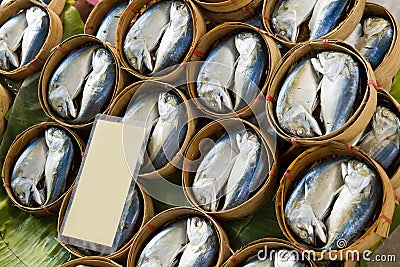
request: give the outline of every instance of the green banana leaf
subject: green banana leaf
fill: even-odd
[[[390,94],[398,101],[400,101],[400,72],[398,72],[394,79],[390,90]]]

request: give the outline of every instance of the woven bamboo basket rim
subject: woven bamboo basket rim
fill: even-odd
[[[110,11],[111,11],[118,6],[118,5],[126,2],[128,4],[129,1],[125,0],[102,0],[96,5],[95,6],[89,15],[85,24],[84,29],[84,33],[89,35],[93,35],[96,36],[97,32],[101,25],[103,21],[106,17]]]
[[[141,186],[137,184],[143,201],[143,213],[141,222],[140,227],[141,229],[154,215],[154,208],[152,200],[150,196],[145,192]],[[119,249],[113,253],[108,255],[103,256],[104,258],[112,260],[121,263],[125,263],[126,259],[129,249],[133,242],[134,238],[140,230],[137,231],[128,242]],[[58,223],[57,228],[58,235],[60,235],[61,226],[63,221],[68,204],[73,192],[73,187],[65,197],[62,203],[58,219]],[[87,257],[86,255],[69,245],[63,243],[59,241],[59,242],[64,248],[75,256],[80,258]]]
[[[258,11],[258,7],[262,5],[263,0],[252,0],[246,5],[241,5],[240,7],[228,12],[223,10],[217,11],[212,11],[211,8],[209,9],[203,7],[202,10],[204,15],[211,21],[217,24],[228,22],[237,22],[244,21],[248,20],[252,18],[256,15]]]
[[[245,1],[239,0],[231,0],[213,1],[199,0],[195,0],[195,2],[203,8],[210,11],[217,12],[226,13],[234,11],[250,4],[253,0],[243,0]]]
[[[47,14],[49,18],[49,30],[46,38],[40,50],[32,61],[21,67],[8,71],[0,69],[0,74],[10,79],[17,80],[21,80],[34,73],[41,70],[46,60],[50,54],[50,50],[61,42],[62,38],[63,27],[60,19],[58,15],[51,9],[46,5],[39,1],[31,0],[14,0],[7,4],[5,8],[0,9],[0,25],[2,25],[7,21],[21,9],[26,9],[33,6],[37,6],[42,8]]]
[[[259,128],[251,123],[241,119],[222,119],[210,123],[201,129],[194,137],[188,147],[184,155],[185,159],[182,174],[182,181],[184,193],[190,204],[208,214],[223,220],[229,220],[242,218],[253,213],[273,197],[276,190],[278,169],[279,164],[277,158],[277,151],[275,151],[270,140],[263,134]],[[265,170],[265,180],[247,201],[233,208],[227,210],[207,211],[202,208],[197,202],[193,194],[191,189],[195,175],[193,163],[198,159],[200,142],[206,138],[209,138],[215,141],[217,140],[226,134],[225,127],[234,128],[241,125],[251,129],[259,136],[263,144],[264,150],[267,156],[269,170]]]
[[[178,207],[176,208],[172,208],[162,212],[151,219],[145,226],[140,229],[138,233],[135,237],[133,241],[132,245],[129,251],[127,265],[128,267],[132,267],[136,265],[139,258],[140,254],[147,243],[149,241],[157,234],[157,231],[162,229],[165,225],[174,221],[182,218],[186,218],[192,216],[197,216],[208,219],[212,224],[218,236],[219,244],[218,258],[215,266],[221,266],[224,261],[229,257],[230,253],[229,240],[224,230],[216,220],[207,214],[200,210],[194,208],[186,207]]]
[[[96,44],[110,51],[113,56],[115,65],[115,83],[112,95],[110,95],[108,100],[99,113],[107,113],[112,101],[124,86],[127,78],[127,75],[122,71],[118,56],[116,53],[116,49],[93,36],[84,34],[78,34],[80,35],[75,35],[67,39],[53,49],[51,54],[44,66],[40,76],[38,88],[38,96],[40,104],[44,112],[51,118],[62,125],[72,128],[81,129],[88,129],[93,125],[94,117],[91,121],[81,124],[73,124],[67,120],[62,118],[55,113],[48,102],[47,92],[49,83],[54,72],[62,61],[72,52],[81,47],[90,44]]]
[[[148,76],[137,71],[132,68],[124,55],[123,47],[125,38],[131,27],[141,14],[142,14],[153,5],[164,0],[138,0],[130,2],[130,3],[121,16],[118,24],[116,38],[116,47],[124,69],[136,77],[143,80],[149,79],[154,80],[162,80],[179,74],[184,68],[185,63],[188,61],[195,48],[195,46],[202,35],[203,36],[206,32],[206,25],[202,14],[192,0],[182,0],[189,8],[193,23],[193,39],[190,47],[187,53],[177,68],[167,73],[160,76]]]
[[[354,0],[353,6],[347,13],[347,17],[343,20],[331,31],[327,34],[317,39],[317,40],[326,39],[334,39],[343,40],[353,32],[357,25],[360,21],[364,12],[366,0]],[[303,42],[291,43],[277,36],[274,32],[271,25],[272,15],[273,11],[278,0],[271,1],[264,1],[263,11],[262,15],[265,28],[271,37],[272,37],[284,46],[290,48],[296,46],[294,45],[305,43]]]
[[[159,169],[146,173],[140,174],[139,177],[145,179],[159,179],[160,176],[166,178],[174,173],[183,163],[183,159],[182,155],[188,146],[191,140],[194,135],[197,122],[195,118],[194,111],[186,96],[176,87],[170,84],[155,80],[146,80],[134,83],[125,88],[114,100],[107,114],[109,115],[122,117],[132,99],[140,89],[142,85],[153,84],[161,91],[161,89],[172,93],[180,98],[185,106],[188,120],[187,127],[187,132],[184,140],[178,152],[169,163]]]
[[[10,94],[9,91],[0,84],[0,133],[3,133],[5,129],[6,125],[5,116],[12,104],[12,99]]]
[[[276,133],[285,140],[296,145],[303,145],[307,146],[319,144],[324,144],[330,141],[338,141],[348,143],[366,128],[375,110],[377,102],[377,90],[379,89],[373,72],[369,63],[352,47],[346,43],[336,40],[324,40],[322,41],[313,41],[300,45],[294,47],[287,53],[283,57],[276,68],[268,84],[267,102],[266,103],[267,116]],[[365,75],[367,80],[363,81],[361,85],[365,88],[360,105],[343,126],[331,133],[319,136],[308,138],[301,138],[290,134],[284,131],[280,126],[276,117],[275,106],[275,102],[278,97],[281,87],[291,66],[300,61],[300,59],[314,52],[323,52],[326,51],[340,51],[352,56],[360,65],[360,69]]]
[[[389,20],[393,27],[393,39],[391,45],[386,54],[379,65],[374,71],[378,82],[382,85],[383,89],[388,92],[391,90],[389,85],[394,77],[400,69],[400,61],[397,59],[400,58],[400,46],[399,25],[396,20],[392,13],[384,7],[378,4],[374,3],[367,3],[366,8],[364,13],[364,17],[378,16]]]
[[[287,200],[297,181],[301,179],[310,168],[312,164],[318,160],[328,158],[335,155],[348,156],[361,160],[366,163],[369,167],[375,170],[381,179],[383,188],[382,202],[380,212],[381,215],[376,219],[371,227],[357,240],[345,248],[334,251],[330,251],[326,253],[315,251],[315,255],[319,258],[329,259],[330,255],[342,255],[349,251],[356,250],[360,252],[371,248],[384,238],[388,236],[395,206],[394,199],[394,192],[390,181],[385,172],[380,165],[358,148],[337,142],[331,142],[328,146],[316,147],[312,147],[303,153],[289,166],[281,180],[279,188],[276,197],[276,212],[278,223],[286,238],[295,245],[303,250],[308,248],[308,246],[298,241],[294,236],[287,225],[284,215],[284,211]]]
[[[54,11],[55,14],[60,15],[62,12],[65,6],[67,0],[51,0],[49,4],[48,5],[49,8]]]
[[[73,267],[78,266],[81,264],[89,264],[89,266],[104,267],[120,267],[123,265],[120,265],[113,261],[107,258],[96,256],[88,256],[86,257],[80,258],[69,261],[61,265],[60,267]]]
[[[237,267],[241,266],[251,257],[257,255],[260,250],[269,252],[271,248],[275,252],[280,249],[287,249],[292,251],[296,251],[300,256],[302,252],[301,249],[297,247],[288,241],[276,238],[264,238],[252,242],[236,251],[222,266],[225,267]],[[316,264],[306,257],[305,258],[309,264],[309,266],[316,267]]]
[[[259,110],[261,105],[264,105],[266,92],[268,88],[267,86],[276,68],[281,57],[279,49],[275,42],[271,38],[259,31],[259,29],[250,25],[238,22],[229,22],[220,25],[214,28],[203,36],[198,43],[195,50],[196,52],[191,55],[189,66],[187,69],[187,85],[190,97],[198,108],[208,115],[214,118],[228,118],[237,117],[246,118],[251,116]],[[229,113],[218,113],[211,110],[202,103],[198,96],[195,82],[199,71],[199,66],[190,63],[204,60],[208,50],[219,40],[228,34],[238,32],[242,32],[245,31],[257,32],[261,36],[264,41],[264,44],[268,54],[268,60],[267,73],[264,78],[260,83],[260,94],[246,106],[235,112]]]
[[[17,136],[11,145],[8,151],[4,162],[2,171],[3,183],[5,186],[6,192],[13,205],[26,212],[36,215],[48,215],[57,214],[58,210],[60,209],[61,203],[67,194],[72,190],[82,157],[82,155],[85,151],[85,144],[82,138],[73,131],[72,130],[54,122],[47,122],[32,126]],[[43,207],[29,207],[22,204],[17,201],[10,187],[11,181],[11,175],[15,164],[21,154],[28,145],[39,137],[44,135],[45,130],[51,127],[55,127],[63,130],[68,133],[74,145],[74,158],[72,166],[70,170],[65,192],[60,195],[56,200]]]

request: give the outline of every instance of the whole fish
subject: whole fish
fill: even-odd
[[[200,99],[204,102],[206,106],[220,113],[233,110],[233,106],[231,98],[228,91],[234,81],[236,62],[237,62],[238,54],[235,44],[235,37],[233,35],[217,44],[216,46],[207,57],[200,70],[197,79],[197,92]]]
[[[141,252],[137,265],[139,267],[152,267],[156,266],[163,267],[169,267],[171,263],[173,263],[178,254],[182,252],[188,241],[187,240],[186,230],[187,228],[187,219],[182,219],[176,222],[175,222],[164,228],[151,239],[144,248]]]
[[[262,44],[262,40],[260,35],[256,33],[246,32],[241,32],[235,36],[235,45],[239,55],[235,72],[234,84],[235,102],[234,109],[237,110],[251,103],[261,91],[258,87],[266,70],[268,61],[267,53]]]
[[[213,148],[209,151],[201,162],[197,170],[192,187],[192,192],[195,199],[205,210],[212,211],[216,211],[221,197],[223,188],[228,179],[237,155],[237,149],[235,146],[235,142],[227,135],[218,140]]]
[[[138,71],[143,73],[145,70],[144,65],[149,71],[153,71],[153,65],[151,52],[156,48],[170,20],[170,13],[171,1],[162,1],[155,4],[145,11],[135,22],[130,29],[124,41],[124,54],[131,66]]]
[[[296,186],[289,198],[285,207],[285,218],[290,229],[300,238],[306,243],[312,245],[317,245],[317,238],[325,244],[327,240],[326,228],[324,221],[335,198],[343,183],[341,175],[341,163],[346,161],[346,158],[339,157],[320,163],[309,170]]]
[[[379,105],[376,109],[372,122],[372,128],[362,139],[359,146],[364,151],[373,158],[386,170],[387,170],[398,157],[400,150],[400,121],[396,114],[387,108]]]
[[[150,162],[155,169],[158,169],[164,166],[178,153],[187,131],[187,127],[185,124],[187,121],[186,108],[180,99],[176,96],[170,93],[162,93],[159,95],[158,104],[159,118],[151,134],[147,148],[149,159]]]
[[[366,164],[358,160],[350,160],[342,165],[342,174],[345,184],[336,200],[329,217],[326,222],[328,233],[328,238],[323,250],[329,250],[342,249],[347,246],[352,244],[360,235],[373,215],[378,204],[382,199],[382,186],[376,173],[369,168]],[[346,246],[343,246],[342,241],[346,241]]]
[[[133,236],[134,232],[140,227],[140,223],[143,206],[143,202],[141,196],[137,187],[135,187],[134,190],[130,191],[127,198],[128,208],[127,214],[123,226],[121,236],[118,243],[117,248],[118,249],[125,245]]]
[[[203,267],[214,266],[218,255],[219,245],[218,237],[211,223],[203,218],[197,217],[189,217],[187,223],[187,233],[189,242],[186,247],[179,261],[178,267]]]
[[[340,52],[322,52],[317,55],[318,60],[315,58],[311,59],[313,65],[316,70],[324,76],[320,84],[321,114],[321,119],[323,120],[325,128],[325,135],[335,131],[344,125],[351,116],[353,110],[356,97],[359,90],[359,83],[360,76],[358,64],[353,60],[351,56]]]
[[[74,154],[73,144],[70,137],[68,135],[64,130],[57,128],[48,128],[45,133],[46,143],[48,147],[48,154],[45,166],[45,182],[47,194],[45,204],[49,204],[52,203],[59,198],[61,194],[65,191],[66,184],[72,163]]]
[[[116,80],[116,67],[113,56],[110,51],[104,48],[99,48],[93,53],[92,66],[92,70],[88,76],[85,85],[84,84],[82,99],[79,112],[76,118],[72,122],[77,124],[86,122],[94,118],[101,110],[112,93]]]
[[[114,8],[108,13],[98,29],[96,36],[99,39],[105,42],[107,42],[114,46],[115,46],[116,42],[116,35],[117,27],[119,20],[120,17],[123,12],[128,5],[128,1],[127,1],[120,4]]]
[[[85,46],[72,52],[64,59],[53,73],[49,82],[48,99],[49,103],[53,110],[58,115],[66,119],[71,119],[77,117],[77,108],[74,101],[81,92],[86,79],[92,67],[92,59],[94,51],[100,46]]]
[[[309,266],[308,264],[304,264],[304,263],[300,261],[301,255],[296,251],[292,251],[285,249],[281,249],[275,253],[274,256],[274,266],[277,267],[304,267]]]
[[[343,13],[348,3],[348,0],[318,0],[315,5],[309,24],[310,34],[310,40],[314,40],[324,36],[334,29]]]
[[[44,175],[46,160],[48,152],[48,148],[44,137],[40,137],[27,146],[19,157],[14,166],[11,177],[11,188],[14,194],[23,205],[29,205],[32,198],[37,204],[42,205],[45,200],[37,188],[37,185]]]
[[[316,4],[317,0],[301,1],[303,0],[280,0],[275,7],[272,17],[272,26],[275,33],[281,38],[289,42],[295,43],[297,39],[299,32],[299,28],[301,24],[307,20],[310,16]]]
[[[356,46],[356,47],[361,53],[370,63],[375,70],[376,66],[377,68],[388,51],[393,41],[394,30],[392,24],[387,20],[382,18],[376,17],[370,17],[365,20],[363,24],[363,28],[364,36],[359,41]]]
[[[269,258],[264,259],[266,260],[261,260],[257,258],[254,259],[244,264],[243,267],[274,267],[274,261]]]
[[[254,186],[260,184],[259,180],[265,177],[255,177],[257,167],[260,163],[261,145],[260,140],[254,132],[247,130],[243,133],[238,133],[236,136],[237,145],[239,149],[239,153],[236,158],[226,185],[226,192],[224,205],[222,210],[227,210],[238,206],[245,202],[249,197],[251,193],[255,191],[258,187]]]
[[[49,17],[46,11],[42,7],[34,6],[26,10],[26,18],[28,25],[26,29],[22,40],[21,61],[20,67],[24,66],[30,62],[34,59],[41,49],[47,37],[49,30],[49,23],[50,25]]]
[[[278,97],[276,105],[276,114],[279,123],[284,130],[294,135],[301,137],[312,137],[316,135],[322,135],[321,129],[312,114],[317,104],[317,95],[319,82],[320,80],[315,71],[311,63],[310,59],[304,59],[293,68],[288,75],[281,88]]]
[[[159,47],[156,52],[156,59],[152,75],[156,74],[164,69],[177,64],[181,61],[189,49],[193,39],[193,23],[190,11],[186,3],[179,1],[173,1],[170,10],[170,19],[160,43]]]

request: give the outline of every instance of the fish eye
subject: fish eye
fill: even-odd
[[[280,35],[285,36],[286,36],[286,32],[285,31],[281,31],[280,34]]]
[[[303,239],[307,238],[308,236],[307,232],[303,230],[300,232],[300,237]]]
[[[390,115],[390,111],[388,110],[383,110],[382,115],[385,117],[389,117]]]
[[[297,130],[296,129],[296,133],[298,136],[302,136],[304,134],[304,130],[305,129],[301,128]]]

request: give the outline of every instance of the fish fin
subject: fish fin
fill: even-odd
[[[324,223],[317,219],[317,220],[313,221],[315,222],[314,227],[315,237],[317,237],[324,243],[328,242],[327,241],[326,231],[326,227]]]
[[[320,136],[322,135],[322,132],[318,124],[318,123],[312,115],[306,111],[305,114],[307,119],[310,124],[311,127],[316,134]]]
[[[145,47],[145,49],[143,51],[144,54],[143,55],[144,63],[149,71],[153,71],[153,67],[151,55],[149,50]]]
[[[184,252],[188,245],[188,243],[181,247],[181,248],[174,256],[172,261],[169,263],[167,267],[174,267],[178,266],[180,259],[177,257]]]
[[[36,203],[40,205],[43,205],[45,203],[45,199],[44,195],[40,193],[41,192],[37,189],[36,185],[33,184],[32,186],[33,198]]]

